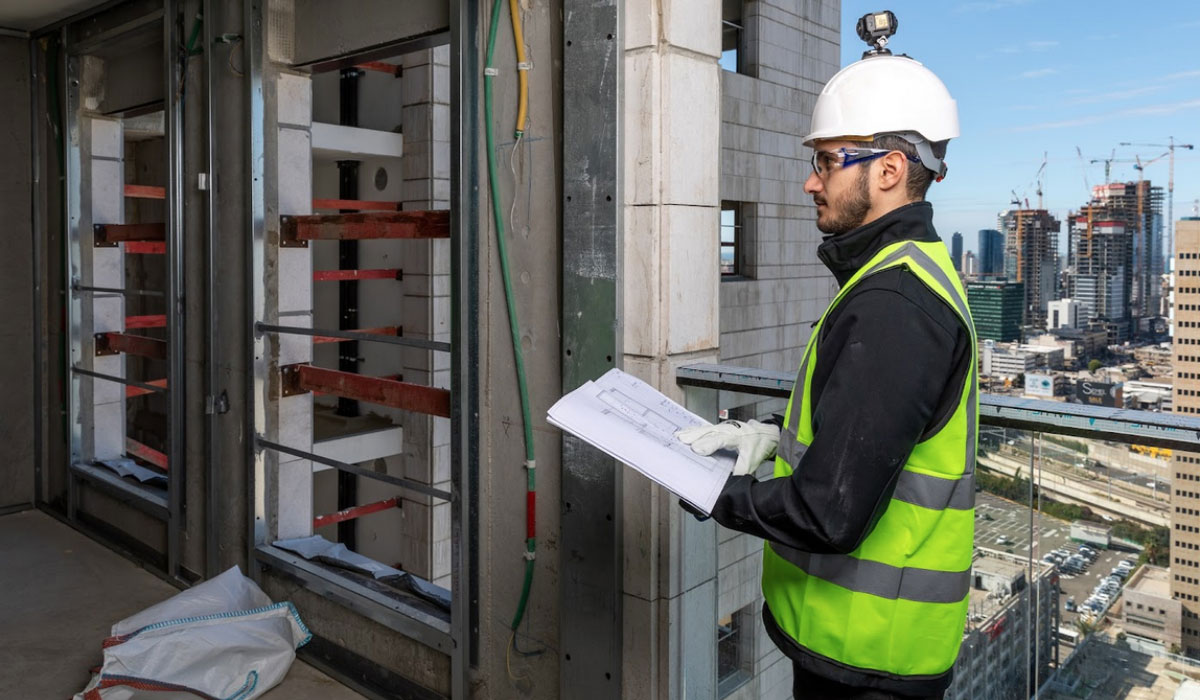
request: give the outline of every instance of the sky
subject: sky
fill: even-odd
[[[938,232],[947,242],[955,230],[963,233],[965,249],[977,251],[977,230],[996,227],[997,214],[1009,207],[1013,191],[1036,207],[1036,175],[1045,155],[1047,163],[1043,178],[1044,206],[1064,222],[1059,248],[1066,250],[1066,213],[1086,204],[1088,186],[1105,182],[1104,164],[1089,161],[1117,156],[1111,167],[1111,181],[1136,181],[1133,157],[1148,161],[1168,151],[1165,147],[1118,145],[1122,142],[1165,144],[1172,135],[1177,143],[1197,144],[1195,150],[1176,149],[1174,218],[1193,215],[1193,201],[1200,197],[1200,53],[1196,49],[1200,31],[1200,3],[1193,0],[1152,0],[1138,3],[1094,0],[842,0],[842,66],[859,59],[866,46],[857,36],[854,23],[865,13],[890,8],[898,17],[898,30],[888,47],[917,59],[938,74],[958,103],[961,135],[948,146],[948,178],[929,189]],[[1168,157],[1146,166],[1144,178],[1166,187],[1168,177]]]

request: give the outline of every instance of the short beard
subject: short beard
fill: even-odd
[[[818,216],[818,229],[827,235],[839,235],[850,231],[862,225],[871,207],[869,183],[869,168],[864,165],[859,167],[859,176],[852,191],[847,194],[844,200],[840,205],[841,210],[840,215],[823,222]]]

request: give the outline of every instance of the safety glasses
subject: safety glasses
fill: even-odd
[[[819,177],[824,178],[836,168],[846,168],[858,163],[867,162],[891,152],[891,149],[860,148],[840,148],[832,151],[814,150],[810,161],[814,171]],[[910,161],[919,163],[920,159],[914,156],[901,153]]]

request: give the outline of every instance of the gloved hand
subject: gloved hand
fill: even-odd
[[[699,426],[678,431],[675,435],[684,443],[690,445],[695,453],[707,456],[719,449],[732,449],[739,453],[732,475],[739,476],[753,473],[762,461],[775,457],[780,435],[779,426],[754,420],[744,421],[729,420],[713,426]]]

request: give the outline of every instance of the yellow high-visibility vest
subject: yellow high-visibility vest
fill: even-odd
[[[973,547],[976,429],[978,418],[975,333],[963,290],[943,242],[902,241],[886,246],[848,280],[812,332],[785,415],[774,473],[776,478],[790,477],[813,438],[811,384],[821,330],[830,313],[858,282],[883,270],[904,265],[955,312],[971,335],[971,359],[955,412],[941,429],[915,446],[905,464],[887,508],[865,540],[851,554],[813,554],[768,541],[764,551],[762,586],[765,600],[778,627],[806,651],[842,665],[899,677],[935,677],[951,669],[957,657],[967,615]]]

